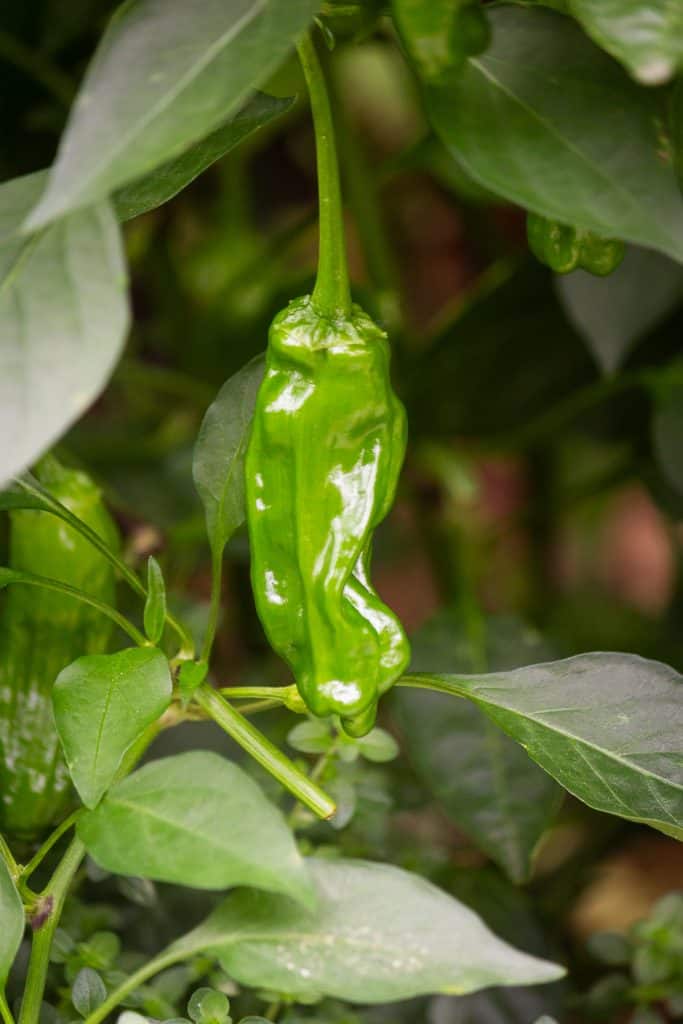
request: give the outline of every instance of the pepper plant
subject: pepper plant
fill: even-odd
[[[0,194],[0,548],[0,1016],[4,1024],[176,1020],[199,1024],[424,1022],[683,1019],[680,896],[670,894],[626,934],[597,934],[584,949],[566,922],[597,860],[652,835],[668,850],[683,838],[680,527],[683,504],[683,76],[683,4],[674,0],[221,0],[60,3],[42,0],[0,14],[0,69],[7,94]],[[637,482],[668,539],[668,590],[656,608],[630,609],[604,584],[571,601],[553,569],[557,528]],[[505,465],[524,495],[502,526],[481,496],[487,467]],[[447,279],[428,244],[441,219],[465,242],[459,284]],[[431,583],[387,582],[414,555]],[[433,614],[409,612],[411,589]],[[616,971],[600,976],[589,953]]]

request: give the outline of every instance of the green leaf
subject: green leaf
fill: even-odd
[[[148,591],[144,609],[144,626],[147,637],[154,644],[158,644],[163,632],[166,614],[166,590],[162,571],[156,559],[150,555],[148,561]]]
[[[421,780],[451,819],[518,884],[529,878],[534,853],[560,802],[561,792],[549,776],[537,767],[519,746],[496,727],[473,703],[451,700],[444,694],[401,688],[392,693],[392,706],[403,733],[405,747]],[[436,672],[471,667],[471,650],[461,618],[450,609],[435,616],[413,639],[413,670]],[[517,620],[498,617],[486,621],[485,644],[486,663],[494,670],[537,662],[549,653],[538,633]]]
[[[327,721],[310,719],[296,724],[287,734],[287,743],[299,752],[315,754],[323,753],[329,750],[335,741]]]
[[[659,96],[638,88],[614,62],[590,42],[571,19],[546,9],[505,6],[492,9],[493,43],[484,55],[470,59],[462,74],[450,86],[430,91],[427,99],[430,116],[443,141],[476,181],[507,199],[549,218],[650,247],[683,261],[683,204],[669,155],[662,148]]]
[[[80,819],[77,832],[95,861],[109,871],[208,889],[219,889],[244,884],[286,894],[310,903],[312,892],[311,883],[293,838],[279,811],[268,801],[257,784],[236,765],[210,752],[194,751],[151,762],[113,786],[98,808]]]
[[[140,0],[120,6],[107,28],[89,68],[71,112],[45,194],[26,224],[31,231],[66,213],[112,193],[171,160],[216,129],[264,82],[285,58],[299,35],[306,29],[320,4],[315,0],[206,0],[190,9],[183,0]]]
[[[179,692],[185,704],[189,703],[198,687],[204,682],[208,673],[208,664],[204,661],[190,662],[192,661],[184,661],[181,665],[177,676]]]
[[[0,855],[0,920],[2,924],[0,931],[0,994],[3,993],[9,972],[22,940],[24,929],[24,913],[22,901],[4,859]]]
[[[232,534],[245,520],[244,460],[257,393],[265,370],[264,356],[258,356],[247,364],[224,384],[206,413],[200,429],[195,448],[193,464],[193,475],[196,487],[205,508],[207,529],[214,557],[219,557]]]
[[[0,374],[0,484],[32,463],[78,419],[103,389],[120,355],[128,325],[126,278],[119,228],[108,203],[101,203],[69,217],[33,238],[14,238],[0,243],[0,322],[2,326],[2,370]],[[0,188],[0,232],[11,235],[18,224],[17,213],[36,184],[36,175],[12,181]]]
[[[45,186],[47,179],[47,171],[38,172],[3,182],[0,186],[0,247],[4,245],[9,239],[18,234],[22,223],[39,198]]]
[[[72,1003],[77,1012],[83,1017],[87,1017],[97,1009],[106,999],[107,991],[102,979],[96,971],[88,967],[84,967],[78,973],[73,983],[71,994]]]
[[[607,277],[600,277],[578,270],[568,275],[558,275],[555,279],[556,290],[569,320],[583,337],[600,368],[606,373],[611,373],[619,367],[635,342],[647,334],[680,303],[683,296],[683,270],[680,265],[651,250],[629,247],[620,266]]]
[[[622,63],[638,81],[645,85],[658,85],[669,81],[683,65],[683,7],[678,0],[568,0],[571,12],[595,42]]]
[[[132,648],[113,654],[82,656],[59,673],[53,689],[53,705],[57,729],[71,776],[83,802],[88,807],[94,807],[113,782],[125,753],[142,734],[168,708],[172,693],[172,682],[166,656],[156,648]]]
[[[308,864],[317,887],[318,901],[316,910],[305,910],[288,899],[241,890],[219,906],[199,927],[173,944],[167,953],[185,956],[203,950],[211,950],[231,977],[246,985],[284,992],[301,998],[328,995],[352,1002],[381,1003],[436,992],[462,994],[495,984],[527,984],[553,981],[565,973],[561,967],[517,951],[496,937],[472,911],[419,876],[389,865],[342,859],[309,859]]]
[[[195,990],[189,1000],[187,1007],[188,1015],[195,1024],[219,1024],[228,1017],[230,1006],[228,999],[223,993],[207,987],[203,987]]]
[[[394,737],[384,729],[374,728],[365,736],[357,740],[356,744],[362,756],[367,760],[377,763],[384,763],[394,760],[399,754],[399,747]]]
[[[113,197],[114,209],[119,219],[125,221],[154,209],[171,199],[200,175],[208,167],[237,146],[256,130],[282,114],[291,107],[293,99],[277,98],[258,92],[242,109],[225,124],[172,160],[164,164],[142,178],[118,190]]]
[[[156,208],[174,197],[212,164],[237,146],[255,131],[291,108],[293,100],[257,93],[241,110],[215,131],[174,158],[143,177],[116,191],[111,198],[114,211],[119,221],[126,221]],[[20,233],[23,221],[38,201],[48,182],[49,170],[44,170],[3,183],[0,187],[0,243]]]
[[[573,795],[595,809],[649,825],[676,838],[683,840],[683,693],[680,674],[668,666],[632,655],[613,653],[594,653],[511,671],[478,676],[416,676],[412,679],[475,702],[497,725],[524,746],[528,754]]]

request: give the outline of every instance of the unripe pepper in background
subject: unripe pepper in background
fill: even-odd
[[[530,248],[536,258],[557,273],[564,274],[580,268],[598,276],[606,276],[616,269],[622,261],[625,254],[625,247],[623,241],[602,237],[592,232],[569,225],[565,225],[529,211],[527,218],[527,236]]]
[[[68,595],[36,587],[9,586],[0,609],[0,830],[11,836],[30,838],[62,818],[73,797],[53,720],[51,690],[57,674],[79,655],[102,653],[108,648],[112,625],[99,611]],[[111,564],[71,527],[51,514],[27,509],[10,512],[9,563],[12,568],[60,580],[108,603],[114,604],[114,576]],[[86,474],[63,467],[53,458],[45,459],[36,474],[48,491],[115,548],[118,540],[116,528],[103,503],[100,491]]]
[[[400,622],[379,598],[368,579],[372,532],[391,508],[405,451],[406,425],[405,411],[391,388],[387,337],[357,305],[348,317],[326,318],[317,311],[308,296],[292,301],[275,319],[270,329],[266,372],[257,399],[246,463],[247,509],[252,561],[252,582],[258,612],[271,645],[291,665],[303,701],[316,716],[339,714],[348,733],[361,736],[373,728],[378,698],[397,680],[409,661],[409,645]]]

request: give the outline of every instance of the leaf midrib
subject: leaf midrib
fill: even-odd
[[[612,189],[622,195],[640,216],[640,207],[632,194],[617,180],[591,161],[586,154],[567,138],[550,122],[492,73],[488,71],[483,62],[472,58],[472,64],[491,82],[503,93],[524,110],[526,114],[543,126],[550,134],[558,140],[563,147],[573,154]],[[487,55],[486,60],[490,63],[510,64],[503,58]],[[672,236],[665,235],[673,241],[677,241]]]
[[[133,124],[127,132],[122,133],[114,147],[107,150],[100,161],[93,166],[88,174],[81,179],[79,190],[82,194],[86,192],[104,169],[111,165],[151,122],[171,105],[185,88],[189,84],[201,73],[242,28],[263,11],[263,0],[256,0],[254,6],[206,49],[204,53],[185,73],[175,84],[174,88],[160,97],[141,119]]]
[[[550,734],[556,734],[577,745],[581,745],[633,771],[650,778],[659,783],[664,784],[683,793],[683,785],[667,779],[635,764],[624,756],[601,747],[589,740],[563,729],[555,727],[537,718],[531,713],[501,704],[497,704],[483,697],[475,696],[474,692],[455,685],[461,696],[492,708],[506,711],[547,730]]]

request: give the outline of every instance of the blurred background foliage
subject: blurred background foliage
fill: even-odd
[[[632,249],[618,278],[593,281],[581,273],[558,281],[527,252],[523,211],[499,204],[466,174],[428,131],[417,87],[388,23],[380,18],[349,47],[338,41],[333,61],[352,274],[356,297],[391,333],[396,384],[409,410],[410,447],[396,508],[376,539],[377,587],[414,636],[414,669],[460,671],[503,669],[590,650],[626,650],[683,666],[681,543],[683,538],[682,274],[676,263]],[[473,906],[499,934],[519,947],[569,961],[570,981],[542,990],[495,991],[364,1011],[334,1003],[280,1011],[285,1024],[423,1021],[432,1024],[525,1024],[548,1012],[561,1020],[683,1020],[683,904],[672,892],[683,887],[683,853],[674,840],[588,809],[567,797],[502,736],[495,752],[477,709],[431,694],[405,691],[385,701],[382,724],[406,754],[397,760],[390,736],[380,732],[379,749],[335,749],[324,725],[292,730],[291,715],[275,710],[262,715],[264,729],[303,758],[323,755],[322,776],[344,809],[337,833],[300,813],[301,842],[330,853],[386,859],[421,872]],[[159,557],[175,603],[199,630],[206,616],[211,576],[203,517],[191,478],[191,452],[202,414],[225,379],[264,348],[271,316],[312,284],[316,252],[314,144],[298,68],[292,59],[265,90],[296,99],[290,109],[209,170],[170,203],[126,225],[135,319],[126,355],[108,390],[60,446],[68,460],[84,464],[100,482],[124,531],[130,562]],[[75,89],[114,4],[105,0],[35,0],[30,4],[4,4],[0,16],[0,171],[3,180],[49,165]],[[53,999],[65,1021],[74,1015],[64,994],[83,967],[109,974],[130,968],[164,936],[187,929],[205,910],[209,895],[104,876],[91,864],[82,892],[93,902],[71,903],[53,979]],[[249,593],[247,535],[239,534],[226,551],[224,608],[213,675],[220,685],[285,682],[287,672],[268,650]],[[184,1012],[184,999],[201,978],[236,998],[243,1012],[262,1012],[267,996],[243,995],[202,960],[165,973],[136,999],[141,1012],[164,1019]],[[153,754],[202,745],[225,750],[227,739],[210,725],[196,722],[162,735]],[[247,766],[284,806],[283,794],[252,764]]]

